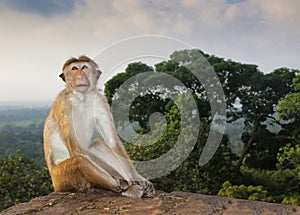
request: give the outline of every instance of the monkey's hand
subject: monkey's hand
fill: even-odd
[[[128,190],[129,185],[128,181],[127,181],[124,179],[116,179],[118,184],[116,191],[116,192],[121,193],[127,190]]]

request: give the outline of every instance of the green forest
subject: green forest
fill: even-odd
[[[136,161],[144,161],[156,158],[164,154],[174,147],[180,133],[183,115],[176,101],[171,99],[176,95],[179,99],[188,91],[191,95],[197,107],[196,115],[200,120],[198,136],[191,137],[189,133],[185,133],[184,140],[196,138],[196,143],[189,155],[178,167],[166,175],[152,180],[157,190],[174,191],[181,191],[287,204],[300,205],[300,70],[285,68],[277,68],[273,72],[266,74],[259,70],[258,66],[253,64],[246,64],[204,53],[197,49],[176,51],[170,56],[170,60],[161,62],[152,67],[142,62],[137,62],[129,64],[123,73],[117,74],[105,84],[104,92],[110,104],[122,104],[123,93],[134,95],[141,90],[140,86],[144,83],[152,82],[151,77],[141,80],[133,78],[142,73],[159,73],[172,76],[181,82],[187,90],[177,86],[172,86],[166,81],[157,81],[156,86],[145,90],[136,97],[129,107],[129,120],[138,134],[148,134],[152,128],[157,129],[151,132],[165,131],[159,140],[150,145],[133,144],[123,141],[131,158]],[[51,107],[28,108],[0,107],[0,210],[21,202],[28,201],[37,196],[45,195],[53,191],[50,178],[45,164],[43,152],[43,123]],[[211,72],[203,66],[203,56],[214,70],[220,81],[225,94],[226,108],[226,131],[216,152],[206,165],[200,167],[199,160],[211,128],[217,122],[211,118],[212,110],[210,104],[210,99],[203,83],[190,71],[194,68],[200,68],[205,72]],[[153,127],[148,123],[151,114],[157,112],[163,114],[167,126],[158,123]],[[116,125],[124,125],[123,119],[118,112],[113,112]],[[119,90],[120,86],[128,80],[133,80],[135,84],[129,85],[130,89]],[[186,106],[190,105],[191,101],[185,101]],[[171,157],[175,162],[177,157]],[[166,89],[173,87],[171,91]]]

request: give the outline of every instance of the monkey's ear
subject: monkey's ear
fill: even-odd
[[[64,82],[65,82],[65,77],[64,73],[62,73],[59,75],[60,79],[61,77]]]
[[[100,76],[102,73],[100,70],[95,71],[97,72],[96,80],[98,80]]]

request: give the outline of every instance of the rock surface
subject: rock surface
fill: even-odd
[[[69,193],[55,192],[48,195],[36,198],[27,203],[22,203],[11,207],[1,212],[0,215],[8,214],[11,215],[31,214],[40,215],[58,215],[62,214],[67,215],[77,214],[84,215],[117,214],[132,214],[136,215],[143,214],[147,215],[172,214],[177,215],[202,214],[206,215],[221,214],[232,215],[236,214],[247,215],[285,215],[300,214],[300,206],[285,205],[262,202],[242,200],[222,197],[201,195],[197,194],[180,192],[167,193],[160,191],[152,198],[133,199],[121,196],[115,193],[106,190],[94,189],[88,193]]]

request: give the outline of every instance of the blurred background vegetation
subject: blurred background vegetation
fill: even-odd
[[[199,132],[195,146],[186,160],[177,168],[165,176],[153,180],[157,189],[168,191],[182,191],[280,203],[300,205],[300,75],[299,70],[284,68],[275,69],[272,73],[265,74],[259,70],[257,65],[239,63],[212,55],[205,54],[198,49],[176,51],[170,56],[170,60],[159,63],[152,67],[140,62],[129,64],[125,71],[116,75],[106,83],[104,92],[110,104],[121,102],[122,92],[116,90],[128,79],[144,72],[159,72],[170,75],[178,79],[192,94],[197,106],[200,119]],[[53,191],[49,174],[45,165],[43,150],[43,123],[51,107],[28,108],[10,107],[0,107],[0,211],[17,203],[28,201],[34,197],[48,194]],[[149,146],[135,145],[124,142],[131,158],[138,161],[156,158],[167,152],[176,143],[182,123],[179,108],[174,101],[169,98],[170,93],[180,96],[184,93],[180,87],[173,86],[172,92],[165,90],[159,91],[153,88],[138,96],[130,106],[129,119],[135,130],[142,135],[150,132],[149,118],[152,113],[159,112],[163,114],[166,121],[165,134],[155,143]],[[220,79],[226,97],[227,113],[227,122],[225,134],[217,151],[211,160],[204,166],[199,166],[199,159],[208,136],[209,131],[212,125],[211,112],[209,100],[203,86],[188,68],[198,68],[201,63],[200,55],[204,56],[213,68]],[[140,80],[136,80],[135,85],[125,92],[134,94],[142,84]],[[165,83],[158,83],[158,88],[165,89],[170,86]],[[158,131],[162,129],[161,125],[157,122],[156,127]],[[122,125],[122,120],[114,122],[118,125]]]

